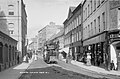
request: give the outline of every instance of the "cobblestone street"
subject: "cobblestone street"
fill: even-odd
[[[84,74],[86,71],[87,73],[86,69],[85,72],[83,68],[83,70],[80,68],[83,73],[82,73],[80,72],[81,73],[74,72],[71,70],[72,71],[65,69],[62,68],[62,67],[58,66],[58,65],[62,64],[63,67],[63,65],[63,63],[58,62],[58,64],[47,64],[41,59],[36,60],[38,61],[34,61],[28,69],[29,70],[24,71],[26,72],[20,72],[23,73],[19,79],[119,79],[119,77],[112,76],[108,75],[99,74],[94,72],[91,72],[88,70],[89,75],[90,74],[97,75],[95,76],[90,76],[86,74]],[[68,66],[71,67],[73,66]],[[65,66],[67,66],[66,64]]]

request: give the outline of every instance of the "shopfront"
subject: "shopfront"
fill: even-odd
[[[111,56],[110,61],[113,61],[115,66],[116,71],[117,70],[120,70],[120,31],[118,30],[119,31],[115,31],[109,32],[109,37],[108,35],[109,41],[110,50],[110,54]]]
[[[82,49],[82,45],[81,41],[77,41],[79,42],[72,43],[70,48],[72,49],[72,54],[73,60],[75,60],[79,61],[79,60],[81,57],[82,52],[83,54]]]
[[[105,32],[101,34],[91,38],[84,41],[83,42],[83,48],[84,52],[83,50],[84,55],[83,53],[84,59],[85,59],[87,55],[87,53],[90,53],[91,57],[91,64],[97,66],[104,68],[108,68],[109,59],[109,55],[106,49],[107,49],[107,45],[106,32]]]

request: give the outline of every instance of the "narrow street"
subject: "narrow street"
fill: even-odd
[[[62,61],[58,61],[58,63],[56,64],[51,63],[53,64],[46,64],[42,59],[41,57],[40,59],[37,59],[39,60],[33,62],[25,72],[23,72],[23,73],[19,79],[120,79],[120,77],[109,75],[99,74],[95,72],[90,71],[76,66],[71,64],[67,64]]]

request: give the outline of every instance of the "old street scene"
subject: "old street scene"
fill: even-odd
[[[120,79],[120,0],[0,0],[0,79]]]

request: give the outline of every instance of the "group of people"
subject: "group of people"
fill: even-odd
[[[36,61],[38,58],[37,53],[31,54],[33,53],[27,53],[23,58],[23,62],[28,63],[29,63],[29,60],[32,59]]]

